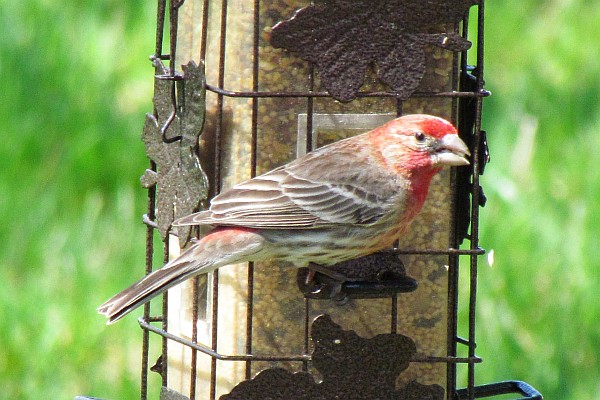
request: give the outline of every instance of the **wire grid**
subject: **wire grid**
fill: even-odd
[[[474,399],[476,395],[475,380],[475,364],[482,362],[475,352],[475,314],[477,283],[477,256],[485,252],[479,247],[478,230],[480,195],[479,186],[479,176],[482,166],[482,148],[481,121],[482,99],[490,94],[484,89],[483,70],[484,28],[484,1],[480,0],[477,6],[477,30],[475,66],[468,66],[466,52],[455,57],[451,92],[416,92],[411,97],[438,98],[451,98],[453,102],[453,122],[459,125],[467,112],[472,120],[472,164],[469,249],[459,249],[457,239],[448,250],[404,251],[398,253],[409,254],[447,255],[449,260],[448,285],[447,336],[447,357],[416,357],[413,362],[437,362],[447,364],[447,381],[446,392],[449,399],[456,395],[457,364],[467,364],[467,387],[461,390],[462,398]],[[167,344],[169,340],[180,343],[190,348],[192,352],[190,371],[191,383],[189,393],[190,399],[195,399],[198,351],[211,356],[210,384],[210,399],[215,400],[216,394],[217,360],[246,362],[245,379],[251,378],[252,363],[258,361],[296,361],[302,363],[304,371],[308,370],[310,359],[309,349],[310,299],[304,298],[304,336],[303,353],[284,356],[253,355],[252,325],[253,321],[254,264],[248,263],[247,320],[245,338],[245,354],[220,354],[217,347],[218,319],[219,272],[215,271],[212,283],[212,328],[210,346],[197,343],[197,326],[193,323],[191,341],[167,332],[167,296],[163,296],[161,315],[151,315],[150,304],[145,304],[143,317],[138,320],[143,332],[142,364],[141,369],[141,399],[148,399],[148,372],[154,369],[149,366],[150,332],[159,335],[162,341],[162,352],[159,363],[163,367],[155,369],[162,375],[162,386],[167,387]],[[309,71],[309,90],[302,92],[273,92],[259,91],[259,68],[260,0],[254,0],[254,47],[251,91],[239,92],[225,90],[225,51],[226,47],[228,2],[223,0],[219,10],[213,10],[211,17],[217,13],[220,18],[219,72],[216,84],[208,82],[205,89],[217,95],[217,114],[215,124],[215,147],[220,150],[222,141],[224,98],[248,98],[252,104],[251,176],[257,175],[258,99],[270,97],[291,98],[301,98],[306,100],[306,137],[307,151],[311,150],[313,126],[314,99],[318,97],[331,97],[328,92],[314,90],[315,74],[312,66]],[[154,57],[169,61],[174,81],[177,39],[178,11],[186,0],[158,0],[157,17],[156,46]],[[468,258],[468,308],[467,337],[458,336],[459,257]],[[146,248],[146,274],[152,271],[154,250],[156,190],[153,186],[148,193],[148,209],[144,219],[147,225]],[[207,48],[207,28],[211,1],[203,0],[202,35],[200,45],[200,59],[205,60]],[[396,98],[396,113],[401,116],[403,103],[394,92],[359,92],[358,97],[385,98]],[[390,300],[390,333],[398,333],[397,311],[398,307],[397,295],[391,295]],[[214,182],[221,183],[221,152],[216,150],[214,158]],[[460,80],[469,71],[475,70],[473,85],[467,89],[461,88]],[[163,42],[167,15],[169,19],[169,53],[163,53]],[[466,39],[468,31],[468,17],[460,25],[460,32]],[[459,99],[471,99],[467,110],[459,106]],[[199,317],[198,301],[194,301],[193,322]],[[168,260],[169,246],[167,239],[164,245],[164,262]],[[458,357],[459,346],[466,347],[467,357]],[[174,88],[172,98],[174,114],[177,107]],[[197,283],[192,297],[197,298]],[[151,169],[156,171],[156,165],[151,162]]]

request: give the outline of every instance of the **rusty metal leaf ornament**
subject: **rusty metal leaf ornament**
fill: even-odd
[[[446,31],[442,26],[448,27],[457,24],[472,5],[476,4],[477,0],[321,0],[297,11],[293,17],[274,26],[271,35],[271,45],[299,53],[300,57],[315,64],[323,85],[336,100],[346,102],[354,99],[363,83],[366,70],[371,64],[376,66],[378,79],[392,88],[400,98],[406,99],[416,90],[425,72],[425,59],[424,46],[431,45],[452,51],[464,51],[471,47],[471,43],[456,33]]]
[[[299,400],[374,399],[413,400],[417,399],[436,400],[444,400],[444,389],[438,385],[424,385],[414,381],[401,389],[396,389],[395,382],[399,374],[407,368],[411,359],[416,352],[416,345],[409,337],[398,334],[381,334],[369,339],[362,338],[353,331],[346,331],[336,324],[326,315],[320,315],[312,324],[311,336],[315,347],[312,357],[313,365],[322,375],[323,381],[317,384],[311,374],[304,372],[293,373],[283,368],[272,368],[261,371],[255,378],[241,382],[228,394],[222,396],[220,400],[284,400],[295,399]]]
[[[155,75],[154,102],[155,114],[147,114],[142,136],[147,155],[157,166],[157,171],[147,170],[141,178],[142,185],[147,188],[157,184],[156,222],[161,236],[164,241],[173,220],[194,212],[207,197],[208,189],[208,181],[196,154],[198,139],[204,123],[205,109],[205,81],[203,65],[198,66],[192,61],[183,66],[184,76],[176,83],[183,85],[179,91],[177,116],[168,123],[169,118],[173,112],[171,92],[174,81],[160,78],[170,76],[170,72],[159,59],[154,59]],[[181,247],[185,245],[190,236],[190,227],[176,227]],[[165,142],[162,130],[167,122],[167,127],[170,137],[178,137],[180,140]]]

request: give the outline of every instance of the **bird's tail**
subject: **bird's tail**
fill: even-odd
[[[252,231],[231,228],[227,229],[218,229],[203,238],[178,257],[168,263],[160,269],[153,272],[109,299],[96,310],[108,318],[107,324],[112,324],[133,310],[174,286],[194,276],[210,272],[223,265],[246,261],[249,256],[261,250],[262,246],[262,237]]]

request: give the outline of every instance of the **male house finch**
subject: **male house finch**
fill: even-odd
[[[269,259],[288,261],[300,266],[312,263],[325,267],[387,248],[402,234],[421,208],[426,198],[432,177],[444,166],[468,166],[469,150],[450,123],[438,117],[418,114],[402,116],[369,132],[322,147],[272,171],[243,182],[213,198],[210,208],[175,221],[173,225],[211,225],[215,228],[178,257],[111,298],[97,309],[112,323],[147,301],[186,279],[212,271],[224,265]]]

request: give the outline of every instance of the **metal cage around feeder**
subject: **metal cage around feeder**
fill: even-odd
[[[510,393],[541,400],[541,395],[524,382],[514,381],[475,386],[475,366],[482,361],[476,354],[475,319],[478,256],[484,253],[478,238],[479,208],[485,200],[478,180],[488,159],[485,134],[481,128],[482,100],[488,95],[483,80],[484,0],[421,1],[263,0],[246,1],[204,0],[158,0],[156,51],[151,58],[155,69],[154,113],[147,117],[143,138],[151,164],[142,180],[148,191],[146,274],[153,270],[154,238],[158,231],[164,243],[165,261],[203,231],[170,228],[174,218],[201,209],[214,194],[242,180],[266,172],[314,148],[369,129],[399,115],[418,112],[438,115],[453,122],[472,151],[472,167],[445,171],[435,179],[423,211],[396,248],[382,254],[353,279],[341,283],[320,275],[319,287],[305,287],[303,271],[271,262],[226,267],[169,290],[158,313],[147,304],[139,323],[143,330],[141,399],[147,399],[150,370],[161,374],[164,398],[215,399],[301,398],[385,398],[472,399]],[[157,337],[161,343],[159,360],[152,368],[148,353]],[[467,321],[459,321],[459,299],[466,301]],[[456,382],[462,368],[466,377],[463,388]],[[468,35],[470,21],[475,21],[475,34]],[[169,52],[162,51],[167,32]]]

